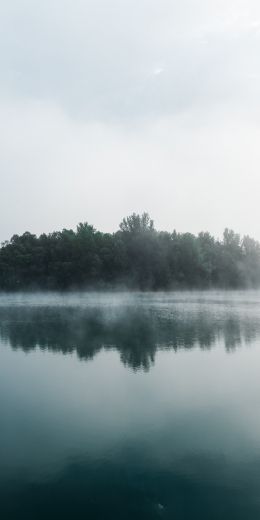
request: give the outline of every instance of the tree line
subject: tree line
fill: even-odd
[[[188,307],[185,312],[176,312],[162,317],[160,309],[151,307],[137,305],[128,305],[120,304],[120,298],[111,311],[109,306],[80,307],[76,306],[45,306],[37,305],[33,307],[25,306],[0,306],[0,338],[4,341],[8,341],[13,349],[21,349],[25,352],[30,352],[38,347],[42,350],[48,350],[65,354],[76,352],[79,358],[86,361],[91,360],[103,349],[117,351],[123,364],[135,370],[143,369],[147,372],[154,363],[157,351],[168,350],[191,349],[198,346],[203,350],[212,348],[221,337],[225,346],[226,351],[230,352],[245,343],[249,345],[260,338],[260,323],[257,315],[248,314],[241,316],[236,313],[222,311],[221,315],[205,310],[202,315],[200,310],[190,313]]]
[[[0,290],[46,289],[51,290],[112,288],[113,287],[146,290],[164,290],[178,288],[208,288],[212,287],[229,288],[258,287],[260,283],[260,244],[248,236],[241,237],[231,229],[225,229],[222,240],[216,240],[208,231],[197,234],[159,231],[155,229],[153,221],[147,213],[140,215],[133,214],[123,219],[116,233],[102,233],[87,223],[80,223],[75,230],[68,229],[39,236],[26,232],[21,235],[15,235],[8,241],[3,243],[0,249]]]

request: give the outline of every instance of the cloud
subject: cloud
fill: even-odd
[[[0,4],[0,136],[1,140],[0,163],[2,193],[0,241],[26,229],[35,232],[50,231],[56,228],[75,226],[78,221],[85,219],[104,230],[114,230],[123,216],[133,211],[149,211],[160,228],[196,231],[207,228],[218,236],[226,225],[260,237],[257,212],[259,185],[259,150],[258,142],[260,118],[259,93],[260,66],[259,61],[260,43],[259,34],[260,6],[257,0],[220,0],[195,2],[188,0],[180,2],[169,0],[60,0],[37,3],[32,0],[11,0]]]
[[[0,133],[1,142],[0,169],[3,174],[1,182],[3,196],[0,210],[1,222],[5,222],[1,232],[1,240],[7,239],[14,233],[20,233],[26,230],[38,233],[66,227],[75,227],[79,221],[88,221],[104,231],[115,231],[122,217],[132,212],[149,211],[155,220],[157,227],[162,229],[198,232],[202,229],[208,229],[218,237],[226,226],[233,227],[244,233],[250,233],[260,238],[260,230],[258,218],[259,168],[260,153],[258,145],[259,133],[258,122],[249,121],[246,113],[224,110],[204,111],[189,111],[176,117],[160,118],[151,122],[145,119],[138,128],[112,124],[75,121],[54,105],[36,101],[28,103],[6,103],[0,107],[1,118]]]
[[[153,75],[157,76],[162,74],[164,72],[164,68],[162,67],[158,67],[153,70]]]
[[[260,6],[254,1],[210,2],[203,0],[198,4],[190,0],[179,3],[168,0],[131,0],[120,1],[90,0],[58,0],[54,3],[49,0],[37,5],[33,0],[11,0],[0,7],[1,23],[0,46],[2,50],[1,69],[1,82],[3,94],[50,100],[61,105],[65,111],[74,116],[85,120],[108,121],[120,120],[127,124],[129,120],[145,117],[159,117],[163,114],[175,113],[194,105],[216,103],[223,99],[242,98],[247,87],[245,71],[249,67],[259,69],[259,43],[249,37],[248,30],[255,31],[256,27],[252,26],[260,17]],[[168,69],[159,84],[153,85],[145,81],[148,70],[162,76],[162,68]],[[145,82],[145,89],[139,89]],[[164,64],[155,67],[154,63]]]

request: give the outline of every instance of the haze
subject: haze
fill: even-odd
[[[79,221],[87,221],[102,231],[115,231],[122,217],[133,212],[149,211],[158,229],[196,232],[207,229],[216,236],[220,236],[226,226],[260,239],[260,222],[258,215],[260,149],[259,144],[260,116],[259,96],[260,78],[260,4],[255,0],[201,0],[197,2],[190,0],[61,0],[38,2],[31,0],[2,0],[0,7],[0,170],[1,174],[0,241],[27,230],[36,234],[66,227],[74,228]]]

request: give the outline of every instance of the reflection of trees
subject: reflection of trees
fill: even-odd
[[[154,362],[156,351],[160,349],[190,349],[197,345],[204,349],[210,349],[218,340],[224,342],[227,351],[234,349],[242,343],[250,343],[260,335],[260,320],[251,315],[240,315],[235,312],[214,314],[209,311],[204,312],[200,311],[193,313],[176,311],[166,312],[155,309],[147,309],[140,307],[124,307],[120,309],[102,308],[93,308],[89,309],[60,307],[53,308],[43,307],[0,307],[0,333],[2,340],[9,342],[14,349],[20,348],[25,351],[29,351],[37,347],[65,353],[76,351],[79,357],[86,360],[91,359],[102,349],[116,349],[120,354],[121,362],[135,370],[142,369],[147,371]]]

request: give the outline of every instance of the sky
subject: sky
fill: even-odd
[[[260,188],[260,0],[46,0],[39,2],[32,0],[0,0],[0,178],[1,182],[0,217],[0,241],[8,240],[14,234],[28,231],[38,234],[66,228],[75,228],[78,222],[88,222],[101,231],[116,231],[123,216],[147,211],[154,220],[157,229],[197,232],[205,229],[220,239],[225,226],[260,240],[259,198]]]

